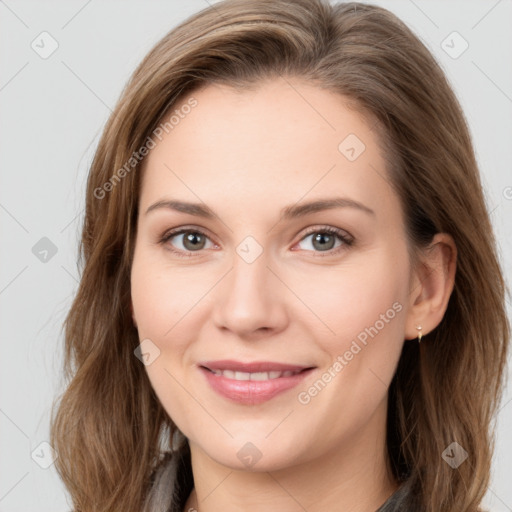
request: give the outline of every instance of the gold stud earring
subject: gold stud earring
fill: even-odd
[[[421,329],[422,331],[422,326],[420,325],[415,328],[418,330],[418,343],[420,343],[422,338],[422,334]]]

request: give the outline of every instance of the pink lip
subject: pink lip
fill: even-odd
[[[219,360],[217,361],[208,361],[199,363],[199,365],[207,368],[211,370],[228,370],[246,372],[258,372],[281,371],[300,371],[312,366],[306,366],[294,365],[264,361],[247,363],[231,360]]]
[[[240,404],[255,405],[265,402],[277,395],[296,386],[308,375],[312,372],[314,368],[302,366],[265,362],[244,364],[233,361],[218,361],[201,364],[199,368],[212,388],[222,396]],[[286,371],[301,371],[295,375],[262,381],[241,381],[214,374],[211,369],[251,372]]]

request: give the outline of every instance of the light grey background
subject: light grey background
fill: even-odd
[[[0,144],[1,158],[0,221],[2,241],[0,248],[0,322],[2,338],[0,416],[0,511],[68,511],[67,495],[52,464],[45,470],[34,461],[43,462],[52,454],[42,443],[48,440],[49,413],[52,401],[61,388],[62,324],[77,287],[77,243],[82,221],[86,175],[99,135],[128,77],[153,44],[183,19],[207,6],[207,1],[81,1],[39,2],[0,0]],[[437,1],[429,0],[377,0],[373,2],[394,12],[420,36],[442,64],[461,102],[469,122],[508,282],[511,276],[512,160],[512,4],[510,0]],[[509,384],[498,418],[498,433],[492,483],[484,504],[495,512],[512,511],[512,437],[512,394]],[[31,250],[45,236],[56,246],[56,255]],[[51,49],[52,39],[39,35],[46,30],[59,45],[55,52],[44,60],[30,45],[42,52]],[[453,54],[460,52],[465,42],[452,32],[457,31],[470,47],[456,59],[447,54],[442,46]]]

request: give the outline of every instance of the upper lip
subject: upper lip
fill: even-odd
[[[300,371],[305,369],[312,368],[312,366],[302,365],[297,365],[274,362],[266,361],[243,362],[232,360],[218,360],[216,361],[206,361],[199,364],[201,366],[211,370],[230,370],[250,373],[257,372],[282,371]]]

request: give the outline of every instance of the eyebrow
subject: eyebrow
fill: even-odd
[[[280,221],[301,217],[317,212],[337,208],[353,208],[368,214],[375,216],[375,212],[372,209],[357,201],[349,198],[337,197],[316,200],[300,204],[289,205],[283,208],[280,213]],[[152,211],[159,209],[169,209],[183,213],[214,220],[217,216],[209,207],[202,203],[193,203],[182,201],[165,199],[158,201],[150,206],[146,211],[146,215]]]

